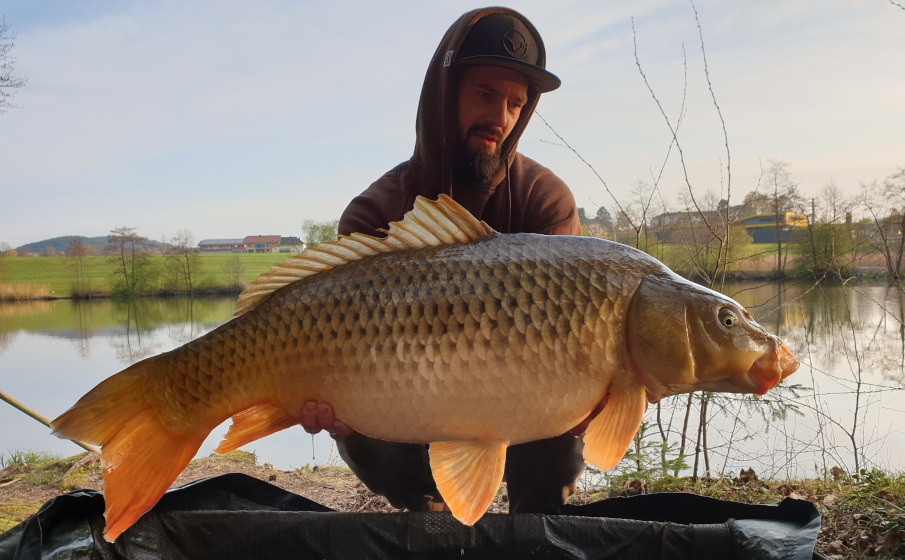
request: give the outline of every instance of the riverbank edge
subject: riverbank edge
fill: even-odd
[[[164,290],[153,293],[138,294],[130,298],[107,291],[97,291],[89,295],[55,294],[33,289],[43,284],[30,283],[32,284],[6,284],[2,286],[8,288],[23,287],[22,295],[10,294],[0,291],[0,303],[9,303],[33,301],[65,301],[120,300],[147,298],[204,297],[224,297],[237,296],[246,288],[247,284],[209,287],[189,293]],[[874,267],[853,269],[851,276],[843,279],[833,276],[825,276],[819,281],[837,284],[878,285],[888,284],[887,280],[888,276],[885,272],[879,271]],[[724,277],[727,282],[771,282],[775,281],[792,282],[811,281],[814,279],[804,279],[799,276],[787,275],[777,278],[772,271],[749,271],[728,272]],[[702,285],[707,285],[698,279],[687,277],[685,278]]]

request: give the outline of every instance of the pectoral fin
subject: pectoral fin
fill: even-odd
[[[647,404],[644,388],[639,386],[625,391],[610,393],[606,405],[599,415],[591,421],[584,439],[584,456],[585,462],[605,472],[616,466],[625,454],[641,424]]]
[[[232,423],[226,435],[218,447],[214,452],[218,454],[225,454],[233,451],[246,444],[276,432],[290,427],[299,423],[299,419],[291,415],[283,409],[266,403],[262,403],[244,410],[232,416]]]
[[[506,449],[509,443],[499,440],[475,440],[473,441],[452,441],[431,443],[429,449],[430,464],[433,476],[441,495],[456,519],[468,526],[473,525],[486,512],[493,500],[501,484],[504,472]]]

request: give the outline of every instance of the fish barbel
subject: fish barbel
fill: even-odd
[[[496,233],[446,196],[432,202],[419,197],[414,209],[380,238],[356,234],[311,249],[264,274],[239,297],[234,319],[184,346],[137,363],[100,383],[51,424],[57,436],[101,445],[106,498],[106,539],[113,540],[151,508],[195,455],[207,435],[228,417],[233,424],[217,451],[221,454],[300,422],[305,400],[328,401],[343,421],[363,435],[391,441],[429,444],[430,466],[439,491],[457,519],[471,525],[485,513],[500,485],[507,446],[561,435],[582,422],[602,401],[607,403],[586,429],[584,460],[606,472],[621,460],[640,424],[648,403],[668,395],[696,390],[765,393],[799,366],[787,348],[731,299],[680,278],[652,257],[623,245],[595,238]]]

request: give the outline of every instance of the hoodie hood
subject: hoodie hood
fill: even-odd
[[[436,189],[436,194],[445,193],[458,200],[468,193],[457,193],[453,184],[452,171],[455,160],[457,117],[457,76],[461,69],[456,64],[463,42],[474,25],[484,17],[497,14],[509,15],[519,19],[537,40],[537,66],[545,68],[545,48],[538,32],[526,18],[517,12],[507,8],[493,7],[474,10],[464,14],[453,23],[444,36],[432,58],[426,74],[419,103],[416,122],[416,144],[411,162],[416,169],[430,178]],[[522,109],[519,119],[511,132],[501,146],[501,164],[489,186],[485,185],[474,187],[486,191],[486,196],[490,196],[495,188],[505,177],[520,138],[537,105],[539,95],[534,87],[529,87],[528,101]]]

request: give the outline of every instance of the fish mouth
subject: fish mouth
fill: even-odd
[[[774,338],[766,352],[757,359],[747,373],[757,395],[762,396],[784,379],[796,371],[800,363],[792,354],[785,344]]]

